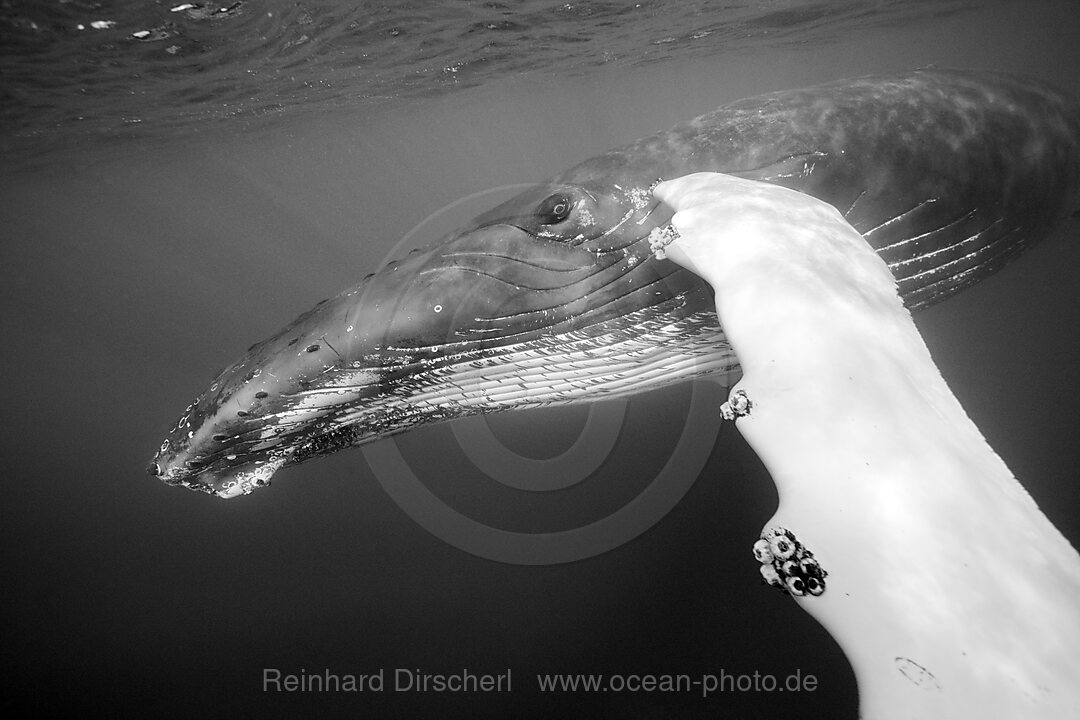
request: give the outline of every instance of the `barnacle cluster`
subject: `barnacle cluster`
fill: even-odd
[[[666,259],[666,247],[680,236],[675,226],[669,224],[654,228],[649,232],[648,239],[651,253],[658,259]]]
[[[732,421],[739,417],[743,417],[750,414],[753,404],[744,390],[738,389],[731,394],[727,402],[722,404],[720,410],[721,417],[725,420]]]
[[[754,544],[753,551],[755,557],[761,565],[760,570],[763,579],[770,585],[797,597],[806,595],[819,596],[825,591],[825,578],[827,574],[814,557],[812,552],[808,550],[799,542],[791,531],[781,527],[774,527],[764,532],[759,540]]]

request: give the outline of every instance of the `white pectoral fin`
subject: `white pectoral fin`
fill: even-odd
[[[861,715],[867,718],[1005,718],[1080,717],[1080,605],[1080,556],[1044,516],[975,427],[949,389],[899,298],[887,267],[833,207],[795,191],[723,175],[700,173],[660,184],[654,194],[676,210],[668,257],[704,277],[714,288],[719,319],[745,373],[724,408],[769,470],[780,494],[779,508],[753,549],[766,581],[787,591],[833,635],[850,660],[859,684]]]

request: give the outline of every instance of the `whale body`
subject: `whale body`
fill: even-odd
[[[672,215],[649,191],[656,181],[700,171],[721,172],[796,189],[832,205],[888,264],[907,308],[917,309],[939,302],[992,273],[1046,236],[1080,205],[1080,106],[1049,87],[1002,74],[928,69],[898,75],[868,77],[748,98],[588,160],[494,208],[432,245],[415,250],[305,313],[219,374],[181,414],[147,469],[168,483],[232,498],[264,485],[279,468],[431,423],[468,415],[624,396],[708,374],[733,382],[740,371],[714,310],[712,290],[698,276],[650,253],[648,235]]]

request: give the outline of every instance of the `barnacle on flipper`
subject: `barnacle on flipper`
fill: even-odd
[[[763,579],[766,583],[772,586],[783,589],[783,580],[781,579],[779,574],[771,563],[761,564],[759,569]]]
[[[774,557],[774,562],[787,560],[795,555],[798,545],[793,534],[782,528],[774,528],[765,535],[764,539],[768,542],[770,551]]]
[[[806,594],[806,588],[804,580],[797,576],[789,576],[784,579],[784,589],[790,594],[797,597],[802,596]]]
[[[802,559],[800,563],[800,571],[807,576],[819,578],[823,576],[823,572],[817,560],[807,551],[807,556]]]
[[[806,587],[806,591],[813,596],[819,596],[824,593],[825,587],[824,580],[820,578],[806,577],[804,580]]]
[[[678,230],[671,224],[653,228],[648,235],[648,240],[650,251],[657,259],[666,259],[666,247],[679,237]]]
[[[753,547],[753,551],[755,558],[761,563],[771,563],[773,559],[773,556],[769,546],[769,542],[765,538],[761,538],[756,541]]]
[[[726,402],[721,405],[720,414],[724,420],[732,421],[738,418],[748,416],[752,409],[753,403],[744,390],[739,389],[734,391]]]
[[[796,597],[801,597],[806,595],[819,596],[825,591],[825,578],[827,573],[809,550],[804,547],[791,531],[781,527],[776,527],[762,533],[761,539],[755,542],[753,550],[755,558],[761,565],[759,569],[764,580],[768,584]]]

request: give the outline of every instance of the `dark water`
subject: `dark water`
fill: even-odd
[[[216,370],[301,311],[371,271],[406,235],[414,245],[439,236],[508,194],[507,186],[543,178],[596,153],[743,96],[843,77],[929,65],[994,68],[1029,75],[1080,95],[1080,18],[1071,2],[417,3],[406,4],[246,3],[171,13],[179,3],[76,2],[0,4],[2,42],[0,212],[4,402],[2,502],[4,697],[7,704],[167,716],[523,716],[856,717],[854,678],[836,644],[789,601],[758,585],[749,547],[776,503],[769,478],[735,433],[722,433],[701,476],[680,504],[651,530],[612,552],[563,566],[521,567],[472,557],[429,535],[390,500],[359,450],[281,472],[271,489],[229,503],[163,486],[142,471],[171,421]],[[937,361],[977,424],[1058,527],[1080,545],[1079,367],[1080,248],[1076,225],[981,285],[917,318]],[[531,515],[509,498],[498,519],[519,529],[559,528],[604,514],[641,488],[668,452],[691,393],[683,388],[631,400],[620,447],[573,507],[553,499]],[[512,694],[264,694],[260,682],[265,667],[360,673],[400,667],[439,672],[514,672]],[[534,673],[792,673],[817,675],[813,693],[539,695]],[[449,429],[436,428],[400,438],[401,452],[438,493],[464,512],[484,514],[505,497],[464,458]],[[585,422],[585,408],[494,417],[495,434],[524,455],[549,458],[568,448]]]

